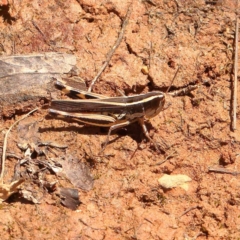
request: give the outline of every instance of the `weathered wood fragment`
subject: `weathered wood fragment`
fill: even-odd
[[[76,74],[76,58],[74,55],[50,52],[49,53],[35,54],[29,55],[7,56],[0,57],[0,116],[10,117],[17,112],[26,112],[37,106],[41,100],[50,100],[52,92],[56,91],[53,81],[53,77],[58,79],[67,74]]]

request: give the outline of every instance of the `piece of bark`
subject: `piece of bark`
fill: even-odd
[[[48,52],[50,53],[34,54],[30,55],[8,56],[0,57],[0,116],[10,117],[17,112],[27,112],[36,106],[40,100],[50,100],[51,92],[56,91],[53,82],[54,82],[53,77],[59,79],[66,74],[76,74],[77,69],[76,66],[76,57],[73,55],[61,53],[56,53]]]

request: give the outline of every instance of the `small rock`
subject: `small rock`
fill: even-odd
[[[161,186],[166,189],[172,189],[170,188],[180,187],[187,191],[189,186],[188,187],[188,182],[192,181],[192,179],[186,175],[180,175],[182,174],[174,175],[169,175],[165,174],[160,178],[159,177],[158,181]]]
[[[144,75],[148,75],[149,71],[148,67],[147,66],[143,66],[141,69],[141,70]]]

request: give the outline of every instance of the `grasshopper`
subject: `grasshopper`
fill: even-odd
[[[162,110],[165,102],[165,94],[159,91],[155,91],[143,94],[130,96],[112,97],[107,97],[103,95],[90,92],[88,92],[83,82],[78,82],[67,79],[63,79],[62,81],[56,81],[56,86],[66,93],[76,98],[82,98],[77,100],[52,100],[49,112],[52,114],[59,115],[65,117],[69,117],[77,121],[90,125],[105,127],[109,127],[108,135],[102,149],[102,152],[109,141],[109,137],[112,131],[121,128],[125,127],[134,122],[139,122],[145,135],[154,145],[158,151],[158,145],[153,141],[149,135],[147,128],[145,124],[145,120],[148,120],[159,114]]]

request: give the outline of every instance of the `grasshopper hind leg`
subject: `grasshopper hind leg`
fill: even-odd
[[[117,129],[125,127],[132,123],[131,121],[127,121],[125,122],[124,122],[117,124],[114,125],[109,128],[108,134],[104,143],[103,142],[103,146],[100,152],[101,154],[105,149],[106,147],[109,142],[109,138],[111,134],[112,131]],[[154,146],[157,151],[160,152],[161,152],[157,144],[149,135],[149,133],[146,126],[144,122],[144,120],[145,119],[142,118],[138,119],[138,121],[141,126],[143,130],[144,134],[148,139]]]
[[[157,151],[160,152],[161,152],[157,144],[149,135],[149,133],[146,126],[144,122],[144,120],[145,119],[142,118],[138,119],[139,124],[140,124],[143,130],[144,134],[148,139],[154,146]]]
[[[128,121],[127,121],[117,124],[114,125],[109,128],[108,134],[104,143],[103,142],[103,146],[100,152],[101,153],[104,151],[109,141],[109,138],[111,134],[111,132],[117,129],[122,128],[127,126],[132,122]]]

